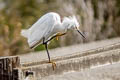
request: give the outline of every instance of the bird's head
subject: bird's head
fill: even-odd
[[[77,31],[78,33],[79,31],[80,36],[81,34],[84,39],[85,37],[81,31],[79,30],[79,26],[80,26],[78,21],[76,17],[74,16],[70,17],[72,16],[68,17],[65,17],[63,22],[66,22],[68,24],[67,29],[73,29]]]
[[[70,24],[72,25],[68,28],[76,29],[77,28],[78,30],[79,26],[80,26],[78,21],[76,17],[74,16],[70,17],[72,16],[68,17],[70,18],[71,22]]]

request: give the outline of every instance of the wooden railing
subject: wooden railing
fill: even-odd
[[[19,78],[18,75],[19,77],[18,70],[17,68],[20,66],[20,61],[19,57],[13,56],[11,57],[0,57],[0,80],[19,80]]]

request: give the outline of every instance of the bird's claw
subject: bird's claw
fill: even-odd
[[[52,65],[53,70],[55,70],[56,66],[56,63],[52,61],[48,62],[53,64]]]

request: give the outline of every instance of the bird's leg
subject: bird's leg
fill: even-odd
[[[45,45],[45,49],[46,49],[49,61],[49,63],[52,63],[53,70],[54,70],[56,66],[55,62],[52,62],[50,59],[50,57],[48,49],[48,44],[47,43],[56,37],[59,36],[65,35],[67,33],[64,33],[60,34],[62,33],[55,35],[50,38],[49,40],[45,41],[45,38],[43,38],[43,44]]]
[[[48,50],[48,46],[46,42],[45,46],[47,53],[49,61],[49,63],[52,63],[53,70],[54,70],[56,66],[55,62],[51,61],[50,58],[49,51]]]
[[[57,36],[62,36],[66,34],[67,33],[57,33]]]
[[[57,41],[60,35],[61,36],[62,36],[66,34],[67,33],[57,33],[56,36]]]
[[[53,70],[54,70],[56,66],[55,62],[51,61],[50,58],[49,51],[48,50],[48,46],[47,42],[44,42],[45,39],[43,37],[43,44],[45,45],[45,49],[46,49],[49,61],[49,63],[52,63]]]
[[[43,43],[46,43],[50,41],[58,36],[61,36],[66,34],[67,33],[62,33],[58,34],[57,32],[57,34],[53,36],[45,42],[44,41],[44,37],[43,39]]]

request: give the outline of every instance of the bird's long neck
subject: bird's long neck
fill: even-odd
[[[64,21],[62,23],[61,21],[60,27],[61,29],[59,30],[64,31],[66,32],[68,28],[69,29],[70,26],[71,28],[71,21]]]
[[[70,29],[72,26],[72,22],[73,24],[72,20],[67,17],[65,17],[62,22],[59,22],[55,27],[56,31],[59,32],[66,32],[68,30],[66,29]]]
[[[67,30],[67,29],[69,25],[69,23],[63,22],[61,23],[61,27],[63,30]]]

